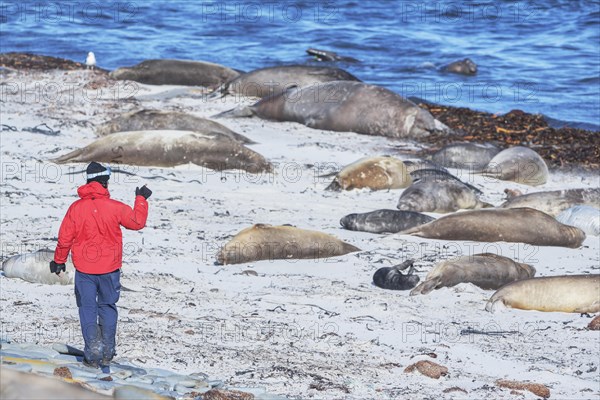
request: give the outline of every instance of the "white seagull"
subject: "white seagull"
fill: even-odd
[[[96,60],[95,56],[93,52],[89,52],[86,59],[86,63],[87,67],[93,69],[96,64]]]

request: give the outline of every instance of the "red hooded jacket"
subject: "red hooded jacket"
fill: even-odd
[[[133,230],[141,230],[145,225],[148,213],[148,204],[145,198],[140,195],[136,196],[134,208],[115,200],[110,199],[110,193],[99,183],[94,181],[78,188],[78,193],[80,200],[75,201],[69,208],[60,227],[58,241],[53,260],[57,263],[65,263],[71,250],[73,263],[78,271],[90,274],[101,274],[113,272],[122,266],[122,234],[120,226]]]

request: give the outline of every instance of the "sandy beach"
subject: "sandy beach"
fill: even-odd
[[[428,295],[409,297],[408,291],[386,291],[371,284],[374,271],[413,258],[421,281],[436,262],[456,256],[492,252],[535,266],[538,276],[600,273],[600,237],[588,236],[581,248],[539,247],[514,243],[449,242],[402,235],[381,235],[343,230],[338,220],[349,213],[395,208],[401,190],[330,192],[323,190],[332,180],[321,176],[366,156],[385,155],[409,158],[424,145],[352,133],[314,130],[296,123],[281,123],[249,118],[217,121],[257,142],[249,147],[274,163],[275,173],[251,174],[241,171],[217,172],[191,164],[170,168],[115,166],[134,175],[114,173],[109,188],[113,198],[132,205],[135,187],[145,184],[153,190],[147,227],[140,232],[124,231],[123,286],[131,290],[120,294],[116,361],[126,360],[144,367],[156,367],[187,373],[201,372],[234,386],[266,388],[270,393],[296,399],[389,399],[393,398],[536,399],[533,393],[497,387],[498,379],[534,382],[547,386],[553,399],[600,399],[600,332],[586,329],[591,317],[575,314],[512,310],[490,313],[483,308],[493,293],[468,284],[437,290]],[[209,102],[201,89],[111,81],[106,75],[92,71],[3,71],[2,75],[1,131],[1,238],[3,259],[47,247],[53,250],[61,221],[84,179],[85,164],[56,165],[50,160],[95,141],[94,126],[123,113],[144,108],[179,111],[205,118],[252,101],[231,96]],[[83,347],[72,286],[48,286],[2,277],[0,299],[2,339],[48,345],[59,341]],[[322,260],[270,260],[226,266],[213,265],[218,251],[233,235],[255,223],[284,224],[325,232],[361,248],[360,252]],[[600,187],[600,176],[591,172],[552,170],[548,183],[536,188],[452,170],[457,176],[483,190],[482,200],[498,206],[505,200],[505,188],[530,192],[571,188]],[[434,380],[417,372],[405,373],[405,368],[423,359],[448,367],[448,374]],[[42,124],[60,133],[46,134],[26,131]]]

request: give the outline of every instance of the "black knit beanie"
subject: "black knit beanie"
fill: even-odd
[[[86,170],[87,176],[87,183],[94,181],[101,183],[105,187],[110,177],[110,168],[107,168],[96,162],[91,162],[88,166]]]

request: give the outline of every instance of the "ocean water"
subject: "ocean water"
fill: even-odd
[[[94,51],[99,66],[109,69],[136,64],[144,59],[159,58],[175,58],[211,61],[245,71],[273,65],[316,63],[304,51],[310,47],[332,50],[342,55],[356,58],[361,62],[337,64],[366,82],[384,86],[403,95],[419,97],[434,102],[500,113],[515,109],[544,114],[553,119],[596,130],[600,130],[600,2],[571,0],[527,1],[292,1],[106,1],[36,1],[0,1],[0,51],[32,52],[84,61],[88,51]],[[468,77],[440,72],[440,66],[468,56],[479,65],[477,76]]]

